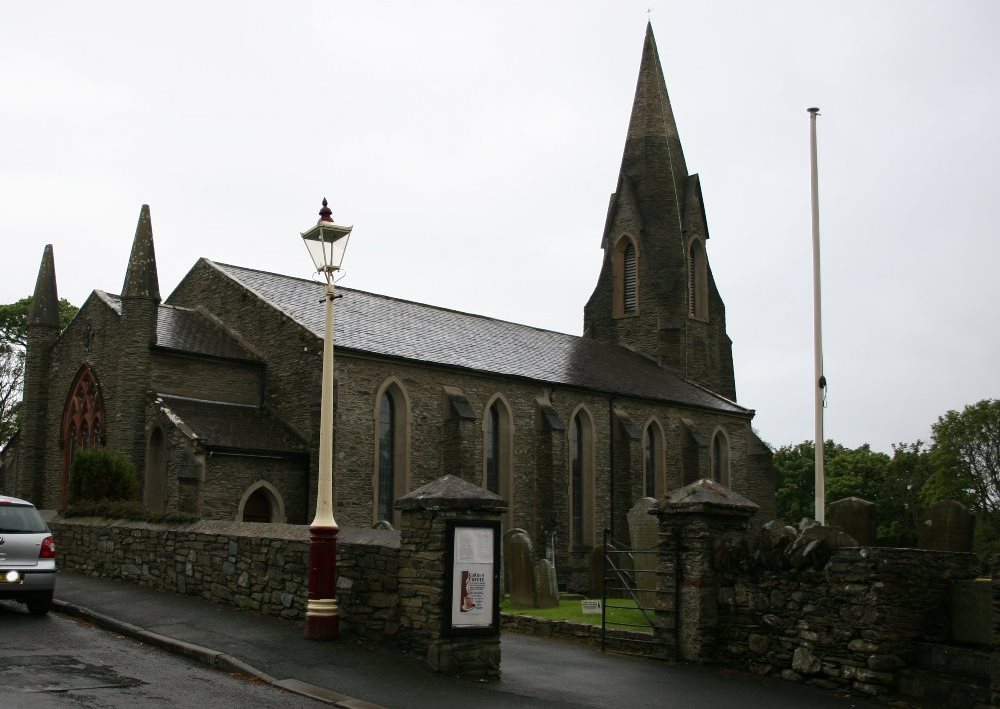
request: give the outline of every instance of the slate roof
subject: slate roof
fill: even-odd
[[[206,445],[211,447],[280,452],[305,452],[304,442],[276,418],[270,416],[258,407],[185,398],[160,394],[159,398],[164,408],[189,429]]]
[[[161,304],[158,308],[157,319],[157,336],[156,345],[162,348],[186,353],[235,359],[257,360],[256,356],[248,350],[233,337],[201,313],[187,308]],[[104,300],[118,313],[122,313],[122,301],[120,295],[98,292],[99,296]]]
[[[190,309],[161,305],[158,310],[157,335],[157,346],[172,350],[221,357],[252,360],[257,358],[234,338],[199,312]]]
[[[532,380],[549,384],[584,388],[612,394],[639,397],[746,415],[751,411],[682,379],[631,350],[585,338],[426,305],[352,289],[337,288],[343,298],[336,301],[335,342],[339,349]],[[323,301],[325,285],[313,281],[213,262],[205,261],[321,338],[325,326]]]

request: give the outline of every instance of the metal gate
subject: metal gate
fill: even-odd
[[[658,551],[656,546],[644,549],[632,548],[613,538],[610,529],[604,529],[603,578],[601,638],[601,651],[611,650],[627,654],[663,658],[668,658],[667,648],[654,634],[656,608],[659,593],[656,581],[656,562]]]

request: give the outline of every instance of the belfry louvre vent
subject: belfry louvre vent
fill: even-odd
[[[636,312],[637,306],[637,263],[635,249],[633,245],[630,244],[626,246],[624,254],[623,307],[625,313],[632,313]]]

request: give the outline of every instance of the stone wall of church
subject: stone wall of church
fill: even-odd
[[[200,500],[201,516],[206,519],[237,520],[240,501],[249,488],[259,482],[270,483],[280,494],[285,507],[286,522],[290,524],[307,524],[311,517],[307,504],[308,492],[306,484],[308,472],[305,466],[306,458],[286,458],[236,455],[209,452],[205,466],[205,479]]]
[[[264,366],[258,364],[206,359],[160,352],[155,352],[152,362],[152,389],[158,393],[215,401],[258,406],[262,402]]]
[[[587,586],[591,549],[598,544],[612,504],[610,467],[611,457],[612,408],[624,412],[639,429],[654,417],[664,430],[667,490],[682,486],[683,454],[688,436],[687,420],[708,437],[719,427],[724,429],[730,444],[732,487],[754,499],[773,500],[773,478],[751,478],[748,472],[748,426],[747,419],[635,399],[613,398],[584,390],[558,389],[551,393],[551,405],[567,429],[574,414],[582,409],[593,423],[594,517],[587,543],[569,548],[569,483],[568,430],[549,431],[542,418],[538,400],[549,395],[550,389],[531,382],[342,355],[338,356],[337,439],[335,458],[336,518],[343,523],[362,526],[372,524],[376,454],[376,395],[390,378],[405,392],[409,407],[409,489],[414,489],[448,472],[478,485],[484,485],[484,418],[487,405],[498,392],[510,407],[513,421],[512,484],[510,526],[526,529],[539,546],[543,543],[546,526],[556,528],[557,565],[567,584],[581,589]],[[614,451],[616,479],[627,478],[627,485],[616,485],[614,508],[623,514],[642,493],[642,440],[619,437]],[[444,386],[460,389],[476,417],[475,421],[455,421]],[[449,451],[460,449],[467,463],[456,467],[449,463]],[[701,478],[710,475],[707,455],[702,457],[702,468],[691,473]],[[615,531],[624,533],[624,520],[619,520]]]
[[[168,303],[193,308],[201,306],[250,343],[265,363],[265,405],[304,439],[318,445],[318,423],[322,365],[322,338],[304,329],[290,318],[246,290],[203,261],[199,261],[170,295]]]
[[[622,409],[638,429],[655,417],[664,429],[667,490],[681,486],[685,479],[710,476],[707,449],[693,456],[684,454],[691,446],[688,422],[708,440],[717,427],[724,427],[730,446],[731,485],[740,493],[765,500],[773,498],[773,479],[754,479],[746,470],[748,462],[747,418],[647,401],[614,398],[593,391],[545,387],[542,383],[364,356],[340,349],[336,353],[335,516],[341,524],[370,526],[374,521],[376,466],[376,397],[390,380],[404,393],[408,465],[406,491],[450,473],[479,485],[484,485],[484,416],[487,405],[499,392],[510,409],[513,428],[511,492],[507,525],[526,529],[540,545],[547,527],[556,530],[557,565],[563,582],[572,587],[586,587],[592,546],[599,542],[613,504],[619,518],[642,492],[641,439],[615,438],[616,488],[611,490],[612,409]],[[267,363],[265,404],[309,441],[316,451],[322,340],[260,300],[204,262],[199,262],[170,297],[171,304],[192,307],[203,306],[249,343]],[[574,413],[581,407],[593,424],[592,468],[594,472],[593,515],[589,539],[569,548],[569,488],[568,427]],[[461,390],[476,419],[462,418],[452,409],[445,386]],[[566,430],[556,429],[541,415],[539,403],[551,395],[551,406]],[[309,464],[308,510],[314,505],[316,453]],[[222,506],[221,501],[204,507],[221,516]],[[617,520],[616,531],[624,530],[623,519]]]
[[[131,435],[132,420],[126,421],[120,406],[128,391],[135,387],[146,391],[145,372],[133,372],[122,359],[122,337],[121,318],[112,308],[96,296],[91,295],[52,349],[48,373],[49,383],[45,422],[45,454],[42,481],[41,500],[33,500],[37,506],[53,509],[60,508],[64,453],[62,445],[62,418],[73,381],[84,364],[90,365],[100,385],[105,410],[104,433],[107,448],[128,455],[138,471],[142,471],[144,450],[135,450]],[[140,427],[144,423],[141,414],[138,418]]]

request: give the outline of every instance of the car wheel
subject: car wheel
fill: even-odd
[[[53,591],[38,592],[29,597],[26,601],[27,608],[29,613],[34,616],[42,616],[48,613],[52,605],[53,595]]]

